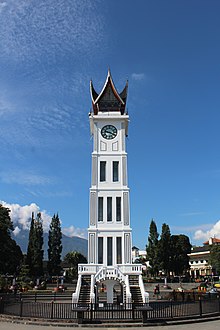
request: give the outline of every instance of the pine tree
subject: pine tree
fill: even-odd
[[[27,263],[30,275],[33,275],[33,264],[34,246],[34,234],[35,236],[34,227],[34,221],[35,223],[34,214],[32,211],[31,223],[29,233],[28,245],[27,250],[26,265]]]
[[[34,243],[35,247],[35,258],[33,267],[34,271],[34,275],[37,277],[39,277],[43,275],[43,253],[44,255],[43,246],[43,226],[42,222],[41,213],[38,213],[35,222],[35,238],[36,238]]]
[[[158,257],[158,239],[159,235],[158,233],[156,224],[154,220],[152,219],[150,224],[148,240],[148,243],[146,247],[147,256],[147,260],[148,260],[151,267],[150,271],[152,275],[156,276],[157,275],[159,270]]]
[[[60,275],[61,267],[61,262],[62,242],[62,236],[60,220],[59,221],[58,213],[55,217],[55,213],[54,215],[51,222],[50,227],[48,238],[48,271],[51,276],[56,275]]]
[[[44,251],[43,250],[43,227],[42,222],[41,213],[37,213],[37,217],[35,220],[32,212],[31,228],[30,226],[29,241],[27,255],[27,263],[29,267],[30,271],[30,275],[36,278],[42,276],[43,274],[43,255]]]
[[[164,271],[165,275],[168,276],[171,269],[171,236],[170,229],[168,225],[164,223],[162,226],[162,230],[159,242],[158,243],[158,257],[160,268],[160,269]]]

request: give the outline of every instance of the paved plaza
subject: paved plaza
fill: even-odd
[[[161,326],[150,325],[146,327],[149,330],[176,330],[174,329],[183,330],[188,330],[190,327],[190,330],[219,330],[220,326],[220,319],[218,320],[217,320],[202,322],[186,324],[171,325]],[[27,324],[21,323],[1,322],[0,320],[0,329],[3,330],[55,330],[62,329],[77,328],[79,328],[74,326],[69,324],[69,326],[55,325],[51,325],[45,326],[47,325]],[[109,330],[107,329],[116,330],[116,329],[121,330],[125,329],[132,330],[139,330],[143,327],[137,327],[133,326],[125,327],[120,326],[120,327],[115,326],[103,327],[88,326],[90,325],[86,326],[87,327],[80,326],[79,329],[83,330],[87,330],[93,328],[93,329],[102,330]]]

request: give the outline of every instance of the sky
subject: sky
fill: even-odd
[[[193,244],[200,245],[211,236],[220,237],[220,154],[219,150],[220,94],[220,2],[216,0],[73,0],[0,0],[0,139],[1,143],[0,164],[0,200],[3,205],[10,208],[16,235],[21,228],[28,229],[32,211],[41,211],[46,231],[54,213],[58,213],[62,223],[62,230],[65,235],[86,237],[89,218],[89,191],[90,185],[92,141],[90,134],[88,114],[91,108],[89,84],[91,78],[96,90],[100,93],[106,78],[109,67],[116,87],[121,92],[128,78],[129,84],[127,106],[130,118],[127,146],[133,244],[144,250],[147,240],[150,221],[154,219],[160,234],[163,223],[169,224],[172,234],[187,234]]]

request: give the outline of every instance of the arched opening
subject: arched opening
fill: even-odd
[[[95,299],[96,303],[103,304],[111,303],[116,304],[120,304],[124,302],[124,283],[117,280],[107,279],[96,283],[95,288]]]

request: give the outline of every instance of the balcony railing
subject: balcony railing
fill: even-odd
[[[118,269],[120,273],[121,273],[124,275],[133,275],[131,274],[140,275],[142,272],[142,265],[140,264],[129,264],[113,266],[106,266],[95,264],[79,264],[78,267],[78,273],[82,275],[91,274],[96,275],[100,270],[104,268],[108,273],[109,271],[109,275],[111,275],[111,273]],[[113,272],[112,274],[114,276]]]

